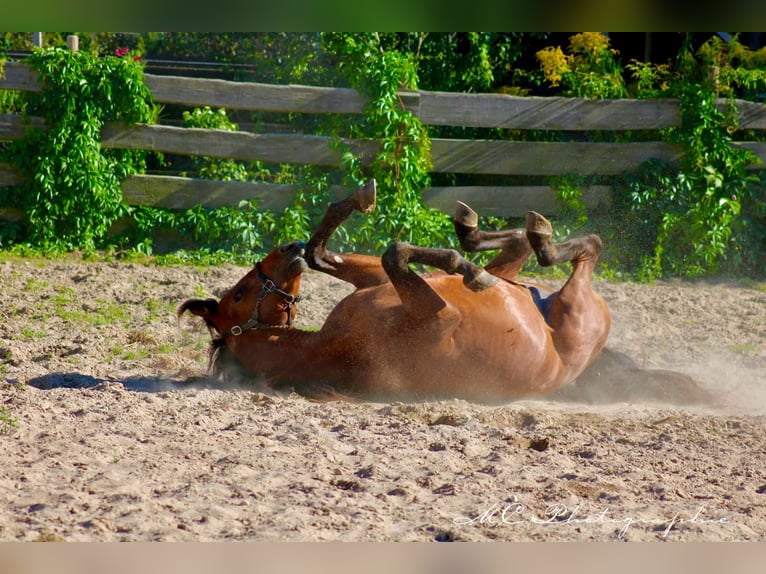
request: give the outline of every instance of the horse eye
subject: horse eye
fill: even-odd
[[[244,293],[244,289],[241,287],[239,287],[234,291],[233,296],[233,301],[236,303],[240,301],[241,300]]]

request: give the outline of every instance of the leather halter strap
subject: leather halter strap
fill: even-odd
[[[229,330],[221,334],[222,337],[233,336],[238,336],[246,331],[257,328],[292,328],[293,322],[292,313],[292,309],[295,304],[301,300],[300,296],[291,294],[281,289],[261,271],[260,261],[256,266],[257,275],[262,284],[261,290],[258,295],[257,301],[251,317],[248,321],[239,325],[236,325]],[[259,308],[261,303],[270,292],[276,294],[282,297],[285,301],[287,305],[287,324],[271,324],[259,321]]]

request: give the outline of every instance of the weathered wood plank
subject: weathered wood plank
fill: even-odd
[[[453,186],[451,187],[431,187],[423,191],[424,201],[431,207],[450,214],[454,213],[456,201],[461,201],[468,204],[481,216],[515,217],[523,217],[528,210],[536,211],[545,215],[556,215],[562,209],[556,198],[556,190],[548,186]],[[582,200],[589,209],[602,209],[611,205],[611,186],[588,186],[583,191]]]
[[[181,104],[196,107],[205,106],[273,112],[336,113],[360,114],[366,101],[356,90],[344,88],[313,87],[297,85],[273,85],[254,83],[233,82],[224,80],[177,77],[146,74],[145,80],[156,102]]]
[[[124,200],[130,205],[159,207],[173,209],[189,209],[199,205],[211,209],[225,206],[236,207],[243,201],[255,201],[258,208],[279,211],[291,205],[298,190],[296,185],[240,182],[225,182],[178,177],[137,175],[125,180],[122,185]],[[555,190],[546,186],[487,186],[427,187],[423,192],[423,198],[427,205],[451,215],[457,200],[466,202],[482,216],[523,217],[527,211],[532,210],[554,217],[560,210]],[[583,202],[592,209],[608,206],[611,201],[611,188],[607,186],[592,186],[583,190]],[[23,212],[18,209],[0,208],[0,220],[19,221],[23,220]],[[334,185],[331,189],[331,200],[338,199],[349,193],[350,189]]]
[[[289,204],[296,192],[295,186],[260,184],[241,182],[226,182],[179,177],[134,175],[122,182],[123,195],[127,204],[175,209],[187,209],[198,205],[212,209],[225,206],[237,206],[242,201],[256,201],[259,207],[264,209],[281,210]]]
[[[496,127],[513,129],[568,130],[608,130],[657,129],[680,125],[680,116],[677,101],[668,99],[648,100],[623,99],[615,100],[596,100],[580,98],[546,97],[521,97],[502,94],[479,94],[436,92],[421,92],[420,118],[425,124],[476,127]]]
[[[291,84],[287,85],[277,85],[248,82],[234,82],[225,80],[144,74],[145,81],[155,101],[198,107],[204,106],[272,112],[360,114],[368,100],[352,89],[308,86]],[[5,64],[5,77],[0,79],[0,89],[28,91],[40,91],[39,74],[25,64],[10,62]],[[419,106],[419,92],[403,91],[400,95],[406,108],[416,112]]]
[[[760,158],[762,163],[754,165],[748,166],[752,169],[761,169],[766,167],[766,142],[734,142],[734,145],[740,146],[747,149],[751,151]]]
[[[406,108],[420,116],[424,123],[431,125],[460,125],[468,127],[498,127],[518,129],[551,129],[574,130],[597,129],[613,130],[626,129],[653,129],[679,124],[678,104],[670,100],[615,100],[607,101],[565,98],[518,97],[499,94],[469,94],[442,92],[402,91],[400,95]],[[161,103],[173,103],[197,107],[205,106],[275,112],[360,114],[367,100],[353,89],[317,87],[297,85],[276,85],[146,74],[145,80],[155,100]],[[39,90],[38,75],[23,64],[7,63],[6,78],[0,80],[0,89]]]
[[[5,163],[0,163],[0,202],[4,201],[3,197],[5,193],[3,187],[16,185],[23,181],[17,170],[13,165]],[[13,222],[19,222],[23,220],[24,214],[22,210],[15,208],[0,207],[0,221]]]
[[[145,80],[156,102],[180,104],[197,107],[204,106],[271,112],[360,114],[368,100],[353,89],[320,87],[290,84],[286,85],[277,85],[248,82],[235,82],[223,80],[164,76],[145,74]],[[417,113],[420,95],[418,92],[402,92],[401,97],[405,108]]]
[[[5,221],[12,223],[18,223],[24,220],[25,216],[23,210],[16,208],[0,208],[0,222]]]
[[[0,74],[0,89],[8,90],[29,91],[40,91],[41,87],[39,83],[39,74],[31,69],[29,65],[13,62],[6,62],[3,67],[4,73],[4,77]]]
[[[519,142],[492,140],[453,140],[433,139],[432,144],[433,172],[496,174],[557,175],[573,174],[617,174],[636,167],[649,158],[657,158],[672,162],[680,156],[680,148],[661,142],[625,143],[539,142]],[[137,125],[129,127],[118,124],[107,124],[102,131],[102,145],[107,148],[140,149],[187,155],[195,155],[235,159],[239,160],[336,166],[340,164],[341,154],[333,148],[331,137],[296,134],[256,134],[218,130],[189,129],[166,126]],[[373,156],[378,147],[376,142],[352,141],[344,142],[362,156],[363,162]]]
[[[433,139],[432,145],[433,172],[444,172],[490,174],[549,175],[579,174],[584,175],[603,175],[618,174],[636,167],[650,158],[656,158],[671,162],[677,160],[682,153],[679,147],[662,142],[620,143],[544,142],[525,142],[482,140],[449,140]]]
[[[497,174],[562,175],[571,173],[588,174],[616,174],[635,167],[650,157],[673,161],[681,154],[678,147],[659,142],[625,143],[537,142],[520,142],[485,140],[451,140],[433,139],[432,144],[432,159],[435,172]],[[108,124],[102,131],[102,145],[107,148],[141,149],[186,155],[196,155],[243,160],[335,166],[340,164],[341,154],[332,147],[332,138],[298,134],[258,134],[161,126]],[[377,149],[376,142],[346,141],[364,159],[372,158]]]
[[[199,205],[211,209],[227,206],[236,207],[243,201],[254,201],[259,209],[281,210],[291,205],[299,189],[298,185],[246,182],[227,182],[168,176],[135,175],[123,181],[122,186],[123,195],[127,204],[178,209],[187,209]],[[331,191],[331,199],[342,197],[351,190],[338,186],[332,186]]]
[[[520,142],[500,140],[461,140],[433,139],[432,144],[433,172],[521,175],[562,175],[574,173],[584,175],[608,175],[634,169],[647,159],[654,158],[672,162],[680,158],[680,148],[664,142],[614,143],[563,142]],[[106,148],[139,149],[186,155],[196,155],[252,161],[338,166],[342,155],[333,146],[333,138],[300,134],[258,134],[152,125],[137,125],[129,127],[119,123],[109,123],[102,129],[102,145]],[[0,139],[17,139],[23,136],[25,127],[20,116],[0,113]],[[375,141],[345,140],[346,144],[367,163],[379,149]],[[752,150],[766,163],[766,142],[736,142],[741,146]],[[43,126],[41,118],[31,118],[34,125]]]
[[[43,119],[38,117],[29,117],[25,120],[22,116],[15,114],[10,114],[0,113],[0,140],[16,140],[24,137],[25,131],[28,126],[39,127],[44,127]]]
[[[128,204],[178,209],[188,209],[199,205],[210,209],[226,206],[236,207],[243,201],[255,201],[258,208],[279,211],[291,205],[298,190],[298,185],[240,182],[225,182],[166,176],[135,175],[125,180],[122,185],[123,194]],[[560,206],[556,200],[556,191],[547,186],[456,186],[427,188],[423,192],[423,199],[431,207],[452,215],[456,200],[467,202],[482,216],[522,217],[530,209],[549,215],[554,215],[559,212]],[[611,188],[607,186],[591,186],[583,190],[583,202],[591,209],[607,208],[611,202]],[[343,197],[352,190],[341,186],[332,186],[331,191],[331,200]]]
[[[24,127],[21,122],[21,117],[14,114],[4,114],[0,114],[0,140],[12,140],[21,139],[24,135]]]
[[[340,166],[341,153],[333,147],[333,138],[321,136],[294,134],[257,134],[219,130],[195,129],[139,124],[132,126],[116,123],[108,123],[102,130],[102,146],[106,148],[139,149],[169,153],[227,158],[236,160],[307,164],[326,166]],[[343,140],[364,161],[372,157],[377,152],[378,144],[373,141]]]
[[[645,99],[596,100],[579,98],[545,97],[521,97],[502,94],[475,94],[417,91],[401,91],[400,96],[406,108],[417,114],[426,125],[447,125],[471,127],[498,127],[511,129],[572,130],[607,130],[656,129],[680,125],[680,116],[677,101],[672,99]],[[360,114],[367,100],[353,89],[320,87],[300,85],[279,85],[146,74],[145,80],[155,100],[161,103],[172,103],[196,107],[205,106],[272,112]],[[5,66],[5,77],[0,79],[0,89],[40,91],[39,75],[23,63],[7,62]],[[766,105],[737,100],[740,111],[741,129],[766,129]],[[728,100],[720,99],[718,107],[728,106]]]
[[[7,163],[0,163],[0,187],[19,185],[23,180],[15,166]]]
[[[440,92],[410,91],[401,93],[406,107],[417,114],[427,125],[457,125],[469,127],[499,127],[512,129],[611,130],[638,129],[653,129],[678,125],[680,119],[677,103],[672,100],[598,100],[563,98],[519,97],[500,94],[471,94]],[[145,79],[155,101],[196,107],[205,106],[273,112],[360,114],[367,100],[353,89],[303,86],[299,85],[276,85],[146,74]],[[0,80],[0,89],[39,91],[38,74],[22,64],[6,63],[6,78]],[[751,108],[750,113],[758,113],[758,104]]]
[[[751,129],[762,130],[766,129],[766,105],[742,100],[736,100],[739,111],[739,129]]]
[[[681,122],[680,112],[677,99],[632,99],[598,100],[579,98],[549,97],[521,97],[502,94],[478,94],[439,92],[420,92],[420,118],[426,125],[434,125],[518,129],[577,131],[603,130],[608,131],[635,130],[652,130],[679,126]],[[741,129],[766,129],[766,105],[736,99]],[[720,98],[717,103],[720,109],[728,108],[729,101]]]

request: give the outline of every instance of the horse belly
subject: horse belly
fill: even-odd
[[[501,284],[478,293],[465,289],[460,278],[447,276],[429,281],[446,302],[446,307],[431,320],[414,324],[408,320],[396,293],[390,284],[354,292],[341,302],[328,317],[322,330],[341,343],[346,371],[342,377],[350,386],[348,390],[376,396],[451,397],[479,400],[506,400],[544,391],[554,385],[560,373],[560,366],[549,328],[527,293],[512,285]]]
[[[414,341],[411,347],[420,349],[412,361],[400,361],[403,376],[408,376],[410,385],[415,389],[441,395],[481,400],[504,400],[542,392],[556,385],[561,372],[561,365],[552,340],[551,331],[527,294],[510,289],[492,297],[474,297],[465,293],[462,300],[451,302],[465,311],[462,320],[446,342],[432,347],[419,347]]]

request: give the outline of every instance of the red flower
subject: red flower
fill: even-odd
[[[126,47],[120,47],[115,50],[115,55],[119,57],[123,57],[129,53],[129,49]]]

